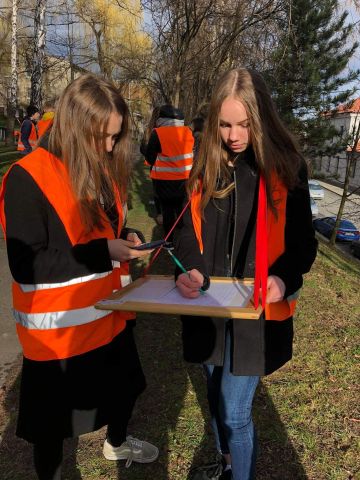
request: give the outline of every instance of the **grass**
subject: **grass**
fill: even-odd
[[[0,145],[0,180],[7,170],[11,164],[20,158],[21,158],[21,154],[16,150],[16,147],[9,147],[4,145]]]
[[[306,277],[295,321],[294,359],[279,371],[263,379],[257,392],[254,410],[259,439],[259,451],[257,474],[258,480],[347,480],[359,478],[359,427],[360,423],[358,378],[359,348],[359,270],[357,264],[350,262],[322,243],[312,270]],[[205,384],[200,367],[183,363],[181,351],[181,331],[179,319],[175,316],[138,314],[136,333],[138,345],[148,384],[147,389],[138,402],[130,426],[131,433],[154,442],[160,449],[159,461],[149,465],[132,465],[130,469],[125,469],[123,463],[109,462],[102,457],[101,450],[105,429],[66,442],[64,473],[65,480],[186,480],[189,467],[211,460],[214,455],[213,438],[208,423]],[[0,447],[0,477],[4,480],[36,480],[31,465],[31,447],[14,435],[20,364],[13,367],[5,387],[1,392],[0,429],[2,440]],[[147,178],[147,172],[140,161],[137,165],[129,203],[130,207],[128,224],[144,231],[147,240],[160,238],[161,230],[153,220],[154,212],[148,201],[151,197],[151,184]],[[160,255],[151,272],[156,273],[172,272],[173,268],[168,259]],[[134,267],[135,277],[145,265],[140,261]]]

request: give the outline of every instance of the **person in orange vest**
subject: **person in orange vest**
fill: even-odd
[[[208,398],[217,449],[223,457],[218,470],[220,479],[249,480],[254,478],[256,450],[256,438],[252,415],[252,402],[260,376],[272,373],[292,358],[293,315],[298,294],[303,282],[303,275],[309,271],[316,256],[317,246],[313,227],[307,179],[307,167],[296,141],[281,122],[264,81],[258,73],[245,68],[229,70],[220,78],[212,94],[208,117],[196,161],[187,185],[191,203],[184,216],[184,224],[177,240],[176,254],[188,273],[176,272],[177,286],[183,297],[194,298],[199,297],[199,288],[208,289],[211,275],[222,277],[254,278],[254,301],[256,306],[261,301],[263,312],[259,320],[237,320],[191,316],[182,318],[184,358],[188,361],[204,364],[207,380]],[[212,467],[198,467],[193,471],[191,479],[207,478],[206,473]]]
[[[40,139],[52,124],[54,116],[55,106],[55,102],[53,101],[48,101],[44,103],[43,108],[43,114],[41,118],[42,119],[39,119],[37,123],[38,137]]]
[[[141,252],[132,248],[145,240],[140,233],[126,227],[126,202],[130,159],[129,109],[118,89],[109,82],[90,74],[84,74],[71,83],[61,95],[47,141],[12,166],[4,177],[0,193],[0,219],[6,240],[10,268],[13,279],[13,307],[18,336],[23,349],[23,361],[16,435],[34,444],[34,463],[38,478],[42,480],[60,480],[64,438],[77,436],[107,426],[107,433],[102,452],[108,460],[125,460],[128,467],[132,462],[147,463],[154,461],[158,455],[157,447],[128,435],[127,428],[136,399],[145,388],[145,380],[133,336],[134,316],[133,312],[118,312],[95,309],[96,303],[129,283],[129,260],[149,254],[149,250]]]
[[[184,116],[181,110],[170,105],[164,105],[160,107],[159,117],[156,122],[156,127],[151,134],[148,143],[145,156],[147,161],[151,166],[150,176],[153,181],[155,191],[160,201],[163,218],[163,226],[166,235],[169,232],[182,209],[184,200],[186,196],[185,191],[185,183],[189,176],[193,161],[193,152],[194,140],[191,129],[184,125]],[[171,234],[169,240],[173,239]]]
[[[20,136],[18,141],[17,150],[26,155],[31,152],[36,147],[38,139],[38,135],[37,128],[36,124],[40,116],[39,109],[35,106],[31,105],[26,108],[27,115],[24,119],[21,126],[20,131]]]

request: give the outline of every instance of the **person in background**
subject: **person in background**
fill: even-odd
[[[17,428],[16,434],[34,445],[34,465],[39,480],[60,480],[64,438],[77,436],[107,426],[107,434],[103,447],[103,455],[110,460],[125,460],[128,467],[132,462],[145,463],[153,462],[159,456],[157,447],[128,435],[127,427],[136,400],[146,385],[133,334],[134,313],[99,310],[94,307],[97,302],[129,283],[128,261],[149,254],[149,250],[141,252],[132,248],[145,240],[140,233],[125,227],[127,188],[130,170],[129,110],[118,89],[110,82],[86,73],[73,81],[64,91],[59,100],[52,126],[41,145],[29,155],[12,165],[4,177],[0,194],[0,220],[5,234],[9,264],[13,279],[13,304],[18,336],[23,349],[23,359]]]
[[[146,151],[148,142],[151,134],[156,125],[156,122],[159,116],[160,109],[157,105],[153,110],[147,126],[140,144],[140,150],[141,154],[145,157],[145,165],[150,166],[150,174],[152,166],[147,162],[146,157]],[[153,196],[153,200],[155,207],[156,213],[156,217],[155,219],[158,225],[163,225],[163,218],[160,201],[156,193],[154,185],[154,181],[152,179]]]
[[[149,140],[146,150],[146,160],[152,166],[150,176],[154,183],[155,191],[160,201],[163,218],[163,225],[166,236],[182,210],[184,200],[186,196],[185,185],[187,179],[188,179],[193,162],[193,154],[194,138],[190,128],[184,125],[184,116],[181,110],[170,105],[164,105],[160,107],[159,116],[156,122],[156,127],[151,134]],[[173,234],[169,238],[170,242],[173,236]]]
[[[39,109],[35,106],[29,105],[26,110],[27,114],[23,121],[21,125],[20,132],[20,136],[18,141],[17,150],[26,155],[31,152],[36,147],[38,140],[38,133],[36,124],[40,116]]]
[[[257,72],[244,68],[229,70],[221,77],[212,94],[208,117],[198,155],[188,183],[191,206],[185,213],[184,222],[176,243],[176,254],[189,273],[176,272],[177,286],[184,297],[195,298],[199,296],[199,288],[207,289],[212,275],[221,277],[254,278],[254,300],[256,305],[261,297],[263,312],[258,320],[238,320],[190,316],[182,318],[184,358],[188,361],[204,364],[207,381],[208,399],[217,450],[222,456],[222,470],[217,479],[249,480],[255,478],[256,436],[252,416],[252,401],[261,375],[267,375],[278,369],[292,358],[293,316],[299,291],[303,283],[303,274],[309,271],[316,256],[317,244],[312,224],[306,163],[295,140],[280,120],[266,85]],[[207,467],[194,470],[192,480],[208,478]]]
[[[44,103],[43,108],[43,113],[42,117],[38,120],[37,125],[38,135],[39,139],[41,138],[51,125],[52,125],[55,112],[55,101],[48,101]]]

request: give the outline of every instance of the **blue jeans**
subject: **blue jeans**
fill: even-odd
[[[230,355],[231,349],[230,334],[227,330],[224,364],[222,367],[211,365],[204,365],[207,378],[208,396],[212,425],[214,431],[218,452],[231,455],[232,474],[234,480],[251,480],[254,475],[256,452],[256,435],[251,413],[254,394],[259,381],[259,376],[235,376],[230,371]]]

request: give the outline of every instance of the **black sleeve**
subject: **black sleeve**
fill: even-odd
[[[203,288],[206,289],[210,286],[209,277],[203,257],[200,251],[199,245],[195,235],[189,206],[186,210],[183,217],[183,224],[175,243],[175,254],[186,270],[196,269],[204,275],[204,283]],[[176,267],[175,274],[175,279],[183,272],[177,267]]]
[[[141,154],[145,157],[146,156],[146,152],[147,144],[144,137],[143,137],[140,143],[139,149]]]
[[[312,216],[310,204],[310,198],[306,171],[304,170],[300,173],[301,184],[288,193],[286,208],[285,245],[285,251],[274,263],[269,270],[269,275],[275,275],[279,277],[284,281],[286,287],[285,298],[293,294],[302,286],[303,282],[302,276],[309,271],[315,259],[317,251],[317,243],[312,223]]]
[[[32,127],[32,123],[30,120],[26,121],[26,120],[22,123],[21,130],[21,140],[25,148],[25,151],[30,152],[32,151],[32,148],[29,142],[29,138],[31,133]]]
[[[5,208],[8,258],[11,272],[14,279],[20,283],[48,283],[64,281],[75,277],[108,271],[112,269],[112,265],[108,250],[107,239],[103,238],[93,240],[87,243],[72,246],[64,227],[54,209],[47,200],[31,176],[19,166],[15,166],[10,173],[6,183],[5,198]]]
[[[149,141],[147,145],[145,157],[147,161],[150,165],[154,165],[155,162],[158,154],[159,153],[161,152],[161,146],[160,141],[157,134],[155,130],[153,130],[150,136]]]

